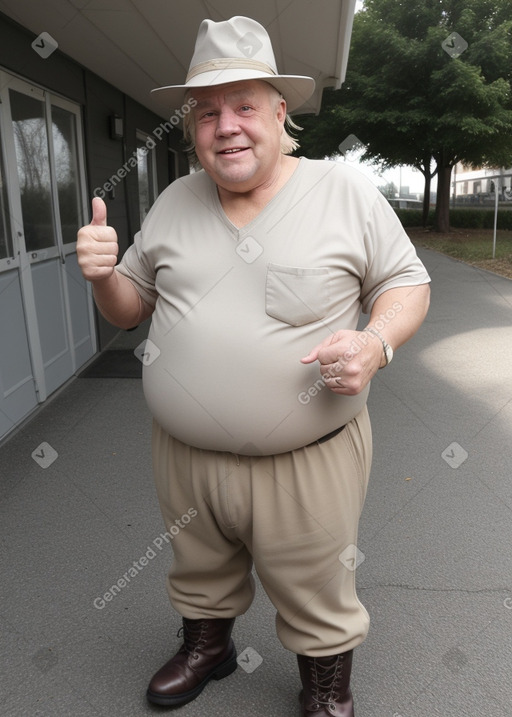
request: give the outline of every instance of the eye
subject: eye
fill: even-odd
[[[240,107],[240,111],[244,112],[248,112],[248,111],[252,110],[252,107],[248,105],[243,105]]]

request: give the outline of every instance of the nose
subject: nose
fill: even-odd
[[[240,133],[240,128],[237,115],[230,107],[224,105],[219,113],[216,130],[216,136],[221,137],[232,136]]]

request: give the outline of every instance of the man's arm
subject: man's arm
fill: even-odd
[[[93,217],[91,223],[79,230],[77,240],[77,251],[78,261],[84,278],[92,283],[94,299],[102,315],[110,322],[120,328],[128,329],[135,327],[151,315],[153,308],[144,301],[130,280],[115,270],[118,252],[118,239],[115,230],[107,225],[107,215],[106,206],[102,199],[94,198],[92,203]]]
[[[326,384],[333,392],[344,395],[356,395],[362,391],[380,367],[387,364],[381,339],[373,333],[367,330],[359,331],[342,330],[337,332],[312,349],[308,356],[301,359],[303,363],[308,364],[318,360],[320,364],[320,370]],[[371,327],[377,330],[394,351],[411,338],[421,325],[427,313],[430,299],[430,288],[427,283],[415,286],[392,288],[382,293],[374,303],[367,328]]]

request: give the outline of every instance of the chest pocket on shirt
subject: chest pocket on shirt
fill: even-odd
[[[269,263],[267,269],[265,296],[267,315],[293,326],[299,326],[320,320],[326,316],[329,305],[329,289],[328,284],[329,268],[302,268],[286,266]]]

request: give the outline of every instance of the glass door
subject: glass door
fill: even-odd
[[[0,252],[13,254],[11,270],[15,272],[21,298],[33,382],[38,402],[42,401],[66,381],[96,350],[90,289],[81,276],[76,257],[76,232],[85,222],[84,172],[79,108],[74,104],[6,74],[2,92],[2,134],[4,138],[10,212],[3,225],[5,236]],[[0,304],[0,314],[9,315],[6,305]],[[8,267],[0,265],[0,281]]]
[[[0,437],[5,435],[37,406],[38,401],[35,384],[26,324],[24,303],[20,281],[20,263],[17,238],[20,228],[15,221],[6,179],[6,170],[4,140],[5,107],[0,103]]]

